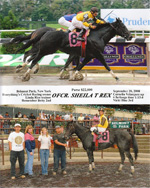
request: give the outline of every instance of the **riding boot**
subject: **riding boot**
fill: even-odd
[[[68,33],[72,32],[68,29],[67,32]]]
[[[78,38],[77,36],[77,40],[82,41],[86,41],[84,40],[86,39],[82,38],[86,31],[86,29],[82,29],[80,32]]]
[[[103,136],[97,131],[99,130],[94,129],[96,130],[92,131],[98,135],[97,140],[98,140]]]

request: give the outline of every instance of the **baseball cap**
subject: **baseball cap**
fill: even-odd
[[[20,127],[22,126],[18,123],[17,123],[13,126],[15,127],[19,126]]]
[[[55,126],[56,129],[61,127],[58,125]]]
[[[99,108],[101,109],[98,109],[98,111],[103,111],[104,113],[104,109],[103,108]]]

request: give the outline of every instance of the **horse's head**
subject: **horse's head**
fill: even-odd
[[[68,140],[71,136],[74,132],[75,134],[75,126],[73,121],[69,122],[68,122],[66,127],[65,138]]]
[[[116,18],[116,22],[115,20],[114,24],[112,23],[113,26],[116,31],[116,35],[117,34],[129,41],[130,40],[132,39],[132,36],[130,32],[124,24],[120,19],[121,18]]]

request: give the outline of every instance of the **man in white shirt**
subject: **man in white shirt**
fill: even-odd
[[[11,170],[11,179],[15,180],[14,179],[16,178],[16,174],[15,167],[17,159],[18,158],[20,170],[20,176],[21,178],[25,178],[24,171],[24,152],[25,146],[24,135],[21,131],[20,133],[21,127],[21,125],[17,123],[17,124],[14,125],[14,127],[15,131],[10,133],[9,137],[8,137],[10,153]]]
[[[82,112],[78,118],[78,123],[83,126],[84,118],[82,114]]]
[[[71,115],[67,114],[64,116],[64,120],[67,120],[65,121],[70,120],[70,116]]]

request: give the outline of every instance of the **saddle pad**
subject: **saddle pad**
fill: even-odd
[[[69,35],[69,41],[70,47],[77,47],[81,46],[82,42],[83,41],[78,41],[77,38],[79,34],[79,32],[70,32]],[[86,46],[87,42],[87,37],[89,33],[89,30],[87,30],[83,37],[85,38],[85,42],[84,42]]]
[[[109,131],[108,130],[102,133],[99,133],[103,135],[98,141],[98,143],[105,143],[109,142]],[[93,138],[93,142],[96,142],[97,138],[98,135],[94,133]]]

